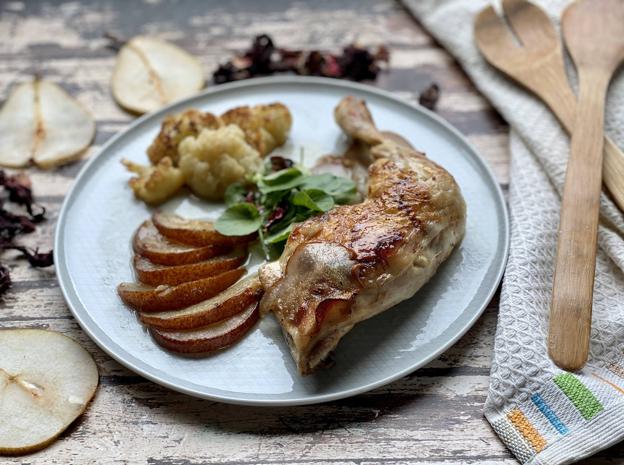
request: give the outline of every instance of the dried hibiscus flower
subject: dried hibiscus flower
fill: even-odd
[[[1,264],[0,265],[0,295],[7,291],[11,284],[11,281],[9,269],[5,266]]]
[[[21,245],[13,244],[13,239],[22,234],[26,234],[34,231],[37,223],[45,219],[45,208],[34,202],[32,192],[30,179],[24,174],[8,175],[0,169],[0,185],[7,194],[5,199],[0,199],[0,250],[17,250],[26,258],[32,267],[47,267],[53,265],[53,251],[42,253],[35,249],[31,249]],[[0,263],[0,295],[10,287],[11,283],[9,269]],[[5,200],[25,209],[27,214],[20,214],[6,209],[4,205]]]
[[[36,249],[31,249],[24,246],[8,244],[2,244],[2,248],[6,250],[10,249],[19,251],[22,255],[29,263],[33,267],[46,267],[54,265],[53,252],[51,249],[49,252],[41,253]]]
[[[250,48],[242,54],[219,66],[213,74],[213,79],[216,84],[285,72],[306,75],[348,79],[357,81],[374,80],[381,69],[381,63],[389,63],[389,54],[388,49],[382,46],[373,51],[353,44],[346,47],[338,54],[325,51],[313,50],[308,51],[280,48],[275,46],[274,42],[270,36],[263,34],[255,37]]]
[[[45,215],[45,208],[34,202],[32,194],[32,184],[29,177],[22,173],[11,176],[7,176],[3,170],[0,170],[0,185],[9,193],[8,200],[18,205],[25,207],[33,222],[38,222],[43,220]]]
[[[420,93],[419,98],[419,104],[430,110],[434,111],[440,95],[440,89],[438,85],[433,82],[430,86]]]
[[[294,165],[294,161],[288,158],[283,157],[278,155],[274,155],[269,158],[270,170],[274,172],[289,168]]]

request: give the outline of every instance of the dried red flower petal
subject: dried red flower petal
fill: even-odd
[[[244,56],[251,60],[250,69],[251,74],[256,75],[264,75],[271,74],[272,70],[271,68],[272,58],[275,49],[272,38],[266,34],[264,34],[254,37],[251,48]]]
[[[378,63],[389,61],[389,52],[387,48],[382,46],[373,51],[366,48],[353,45],[345,47],[340,55],[317,50],[306,51],[277,48],[270,36],[264,34],[254,38],[251,48],[241,55],[236,56],[228,62],[219,66],[213,74],[213,80],[216,84],[278,73],[289,72],[298,74],[350,79],[358,81],[375,79],[381,68]]]
[[[288,158],[283,157],[278,155],[274,155],[269,158],[272,172],[274,172],[289,168],[294,165],[294,161]]]
[[[5,266],[1,264],[0,265],[0,295],[4,294],[7,291],[11,285],[11,281],[9,269]]]
[[[18,205],[24,206],[31,217],[31,220],[36,223],[43,220],[45,215],[45,208],[35,203],[32,194],[32,184],[30,179],[25,173],[20,173],[9,177],[3,170],[0,170],[0,185],[3,186],[9,195],[8,200]]]
[[[301,70],[301,74],[311,75],[316,76],[322,76],[324,68],[325,60],[322,54],[318,51],[311,51],[307,56]]]
[[[420,93],[419,98],[419,104],[430,110],[434,111],[440,95],[440,88],[436,83],[432,83],[430,86]]]
[[[263,227],[268,230],[269,228],[281,220],[284,216],[287,210],[283,207],[279,206],[272,211]]]
[[[379,68],[376,63],[375,57],[366,49],[353,45],[344,48],[342,57],[339,60],[342,70],[342,77],[346,77],[356,81],[369,80],[374,80],[379,72]]]
[[[41,253],[36,249],[30,249],[24,246],[8,244],[2,246],[3,249],[18,250],[27,260],[31,266],[36,267],[46,267],[54,265],[53,251],[51,249],[49,252]]]
[[[25,174],[8,175],[0,169],[0,185],[8,194],[8,201],[14,204],[25,208],[29,216],[17,214],[4,208],[4,200],[0,198],[0,250],[10,249],[19,251],[28,261],[32,267],[44,267],[51,266],[54,261],[52,250],[42,254],[36,249],[32,249],[19,245],[14,245],[12,242],[15,236],[32,232],[36,229],[35,223],[45,220],[45,208],[35,203],[32,194],[32,184],[30,178]],[[11,286],[10,270],[0,263],[0,295],[5,292]]]
[[[14,214],[6,210],[0,205],[0,239],[5,240],[11,240],[18,235],[32,232],[36,229],[34,222],[29,218],[27,216]]]
[[[244,198],[246,202],[251,203],[255,203],[256,193],[255,191],[251,190],[246,193]]]

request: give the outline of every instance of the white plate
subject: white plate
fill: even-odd
[[[102,349],[128,368],[160,384],[191,395],[232,403],[260,405],[291,405],[323,402],[358,394],[390,382],[415,370],[445,351],[471,327],[489,302],[502,276],[508,248],[508,219],[502,194],[491,172],[467,141],[458,132],[434,114],[375,88],[341,81],[318,78],[284,77],[252,80],[209,88],[206,92],[139,119],[126,130],[110,140],[82,170],[62,207],[56,233],[55,252],[59,282],[69,306],[81,326]],[[335,366],[307,377],[299,377],[274,317],[266,317],[239,344],[204,359],[188,359],[168,353],[158,347],[116,295],[116,284],[132,280],[130,237],[137,226],[151,214],[149,208],[135,200],[127,184],[128,174],[119,162],[122,157],[146,163],[146,149],[157,133],[165,115],[192,107],[218,113],[235,106],[280,101],[287,105],[295,118],[289,143],[275,152],[296,157],[303,146],[306,166],[325,153],[340,153],[345,147],[345,138],[333,120],[333,108],[345,94],[365,98],[379,128],[396,131],[452,173],[462,189],[468,208],[466,239],[421,291],[400,305],[356,326],[340,343],[335,354]],[[216,217],[222,206],[179,197],[163,207],[187,216]]]

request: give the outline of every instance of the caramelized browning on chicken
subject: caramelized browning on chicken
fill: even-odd
[[[357,323],[381,312],[412,296],[433,274],[463,237],[465,222],[465,204],[454,178],[441,167],[418,152],[389,138],[377,130],[365,103],[348,96],[340,102],[335,112],[336,121],[348,135],[370,147],[370,160],[367,198],[363,203],[336,207],[325,214],[305,221],[293,230],[280,261],[262,267],[260,274],[265,293],[261,303],[261,311],[274,312],[285,332],[300,373],[306,374],[315,369],[336,346],[341,338]]]

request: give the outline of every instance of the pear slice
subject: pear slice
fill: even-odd
[[[43,80],[37,79],[17,86],[10,94],[0,113],[0,165],[15,168],[27,166],[32,161],[42,168],[52,168],[72,161],[80,157],[92,141],[95,131],[95,124],[93,118],[83,107],[56,84]]]
[[[140,282],[146,284],[154,286],[165,285],[175,286],[187,282],[218,275],[226,271],[237,268],[242,265],[247,259],[247,255],[242,255],[218,257],[194,263],[172,266],[158,265],[153,263],[141,256],[135,255],[133,262],[135,271]]]
[[[198,92],[204,85],[205,78],[201,63],[194,57],[175,45],[153,37],[145,36],[137,36],[126,43],[119,51],[112,79],[112,90],[114,98],[120,105],[129,110],[138,113],[143,113],[155,110],[175,101]]]
[[[187,219],[175,214],[160,212],[153,213],[152,220],[154,225],[162,235],[174,241],[198,247],[242,244],[247,243],[255,237],[254,235],[242,236],[225,236],[216,231],[213,222],[204,220]]]
[[[32,452],[48,445],[55,439],[84,411],[95,392],[98,384],[98,373],[96,365],[90,354],[73,340],[57,332],[37,329],[1,329],[0,337],[0,454],[22,454]]]
[[[259,302],[255,301],[241,312],[218,322],[192,331],[168,331],[151,328],[150,332],[155,341],[164,348],[174,352],[192,354],[204,354],[225,348],[237,342],[252,328],[259,318]]]
[[[138,254],[148,259],[154,263],[164,265],[178,265],[194,263],[208,259],[216,256],[223,255],[231,251],[231,247],[227,246],[212,246],[196,247],[170,241],[159,232],[151,221],[147,220],[138,228],[133,238],[133,250]]]
[[[138,311],[145,312],[157,312],[184,308],[213,297],[228,288],[244,275],[246,271],[243,266],[220,274],[216,276],[191,281],[174,286],[164,286],[153,287],[138,283],[121,283],[117,289],[119,295],[125,304]]]
[[[155,329],[170,330],[183,330],[199,328],[230,317],[242,311],[251,304],[260,300],[263,290],[256,274],[236,283],[223,292],[212,298],[183,309],[152,313],[139,313],[141,322]]]

